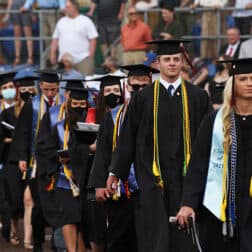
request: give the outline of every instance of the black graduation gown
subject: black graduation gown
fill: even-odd
[[[128,176],[131,163],[134,162],[136,171],[136,175],[140,190],[140,203],[144,220],[141,229],[144,234],[141,240],[139,241],[140,251],[162,252],[169,251],[190,251],[190,244],[186,239],[183,234],[177,232],[177,229],[168,225],[168,216],[176,215],[180,205],[183,180],[182,172],[183,168],[183,148],[182,125],[182,110],[181,87],[176,90],[174,95],[171,99],[165,89],[161,84],[158,112],[158,133],[160,165],[165,187],[164,194],[160,188],[155,185],[156,181],[152,172],[153,152],[153,104],[154,84],[147,87],[136,95],[131,103],[123,125],[115,153],[112,159],[111,166],[111,171],[120,178],[126,180]],[[186,87],[188,96],[190,120],[191,138],[192,142],[194,141],[198,128],[203,117],[210,109],[209,99],[206,92],[186,82]],[[168,236],[168,228],[170,233]]]
[[[108,231],[108,251],[115,252],[119,251],[124,252],[130,251],[132,252],[136,251],[136,242],[135,227],[134,218],[135,220],[134,212],[133,203],[135,199],[135,194],[136,193],[132,194],[130,199],[127,199],[125,195],[122,195],[118,201],[108,200],[107,204],[108,224],[109,222]],[[114,124],[112,116],[110,112],[106,113],[102,122],[100,128],[97,139],[97,145],[96,152],[93,164],[89,178],[88,188],[105,188],[108,175],[109,171],[108,170],[111,159],[112,153],[112,142],[113,138]]]
[[[6,193],[7,197],[11,210],[11,216],[16,216],[23,213],[23,201],[24,183],[22,180],[22,174],[18,167],[18,162],[10,162],[10,156],[14,151],[12,143],[4,143],[4,138],[12,138],[13,140],[14,131],[8,130],[2,124],[0,127],[0,137],[1,145],[0,143],[1,154],[0,152],[1,158],[1,162],[3,165],[5,185],[6,185]],[[14,126],[16,126],[17,119],[14,112],[14,107],[10,107],[10,108],[3,111],[0,116],[0,122],[4,121]]]
[[[237,221],[236,238],[225,242],[222,236],[222,223],[205,208],[202,205],[203,197],[206,184],[210,154],[213,128],[216,112],[215,112],[208,115],[203,121],[199,130],[197,138],[194,147],[190,163],[189,170],[184,183],[182,206],[189,206],[196,210],[196,216],[198,220],[200,228],[200,237],[203,251],[211,252],[218,251],[251,252],[252,222],[252,199],[249,195],[249,187],[252,174],[251,164],[252,150],[252,116],[245,117],[236,115],[238,151],[237,156],[236,183],[236,211]]]
[[[57,150],[61,149],[57,126],[55,126],[50,133],[50,137],[46,138],[46,141],[38,141],[36,147],[36,156],[40,165],[41,163],[41,159],[47,169],[45,174],[39,178],[40,186],[41,203],[44,215],[49,224],[55,227],[60,227],[67,224],[79,223],[81,218],[80,208],[81,208],[79,197],[75,198],[72,195],[72,191],[58,188],[56,186],[61,164],[58,161]],[[78,143],[75,134],[71,130],[68,146],[71,162],[71,166],[74,178],[78,184],[82,184],[82,181],[86,179],[86,175],[88,155],[88,146],[83,144]],[[47,193],[46,188],[49,183],[52,176],[56,177],[55,187],[53,191]]]

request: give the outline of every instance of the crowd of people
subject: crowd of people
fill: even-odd
[[[28,65],[24,68],[0,73],[0,214],[2,237],[13,246],[23,245],[24,249],[36,252],[44,251],[45,229],[50,227],[52,235],[51,250],[57,252],[160,252],[205,251],[252,252],[250,241],[252,234],[252,173],[250,168],[250,145],[252,114],[252,58],[250,47],[252,39],[241,41],[241,35],[250,33],[250,2],[236,0],[235,6],[248,9],[244,12],[234,11],[236,25],[225,28],[227,38],[217,55],[215,41],[201,41],[201,57],[194,57],[192,41],[183,38],[192,28],[192,15],[176,13],[174,7],[189,7],[193,10],[197,5],[218,8],[227,5],[227,1],[174,1],[134,1],[129,3],[125,0],[92,0],[87,15],[80,14],[79,2],[75,0],[59,1],[37,1],[38,8],[52,11],[44,20],[43,36],[51,36],[49,57],[50,66],[37,70],[30,66],[33,62],[32,40],[27,39]],[[15,33],[18,37],[23,29],[26,36],[30,37],[31,6],[35,3],[31,0],[14,1],[9,0],[7,9],[20,9],[20,14],[10,14]],[[141,20],[139,10],[161,6],[161,18],[154,29]],[[202,33],[212,31],[216,12],[204,12],[202,19]],[[94,57],[99,42],[104,59],[100,73],[96,73]],[[21,63],[21,41],[15,40],[15,66]],[[23,223],[24,240],[20,242],[19,229],[21,218]],[[120,36],[121,51],[112,44]],[[208,60],[214,63],[214,69],[207,65]],[[98,10],[96,25],[92,20]],[[58,9],[63,16],[58,20]]]

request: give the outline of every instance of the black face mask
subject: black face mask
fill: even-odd
[[[115,107],[122,102],[122,97],[118,95],[116,95],[113,93],[111,94],[110,94],[104,97],[105,99],[105,104],[111,108],[114,108]]]
[[[21,92],[20,95],[21,99],[25,102],[27,101],[34,96],[34,94],[29,92]]]
[[[77,115],[78,113],[78,116],[81,116],[83,113],[85,109],[86,108],[77,107],[76,108],[72,108],[72,110],[76,112]]]
[[[221,63],[217,63],[216,66],[216,71],[218,72],[222,72],[225,68],[223,64]]]

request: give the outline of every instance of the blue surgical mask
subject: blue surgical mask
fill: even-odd
[[[14,88],[10,88],[2,90],[2,94],[3,98],[8,100],[9,99],[14,99],[16,95],[16,89]]]

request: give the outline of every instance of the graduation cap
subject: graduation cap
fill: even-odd
[[[89,81],[99,81],[101,82],[100,87],[101,88],[105,87],[106,86],[116,85],[116,84],[120,85],[120,80],[126,77],[121,76],[111,75],[110,75],[106,75],[98,78],[92,79]]]
[[[26,68],[17,72],[17,73],[14,78],[14,81],[18,81],[20,86],[33,86],[35,85],[34,81],[39,79],[39,76],[30,68]]]
[[[0,74],[0,86],[1,86],[9,82],[12,82],[14,78],[14,77],[16,74],[16,72],[12,71],[10,72],[5,72]]]
[[[233,76],[232,85],[232,91],[231,106],[234,106],[235,102],[234,86],[235,84],[234,75],[245,74],[247,74],[252,73],[252,58],[240,58],[242,59],[237,59],[225,60],[217,61],[217,63],[231,63],[231,67],[230,74],[231,75]]]
[[[182,48],[183,48],[182,44],[191,42],[191,40],[181,39],[171,39],[169,40],[157,40],[145,42],[147,44],[156,46],[156,47],[155,51],[157,55],[171,55],[179,53],[182,53]]]
[[[129,71],[128,73],[128,77],[133,76],[149,76],[153,73],[159,73],[159,70],[153,68],[145,65],[143,64],[135,64],[133,65],[129,65],[121,66],[121,68]]]
[[[52,83],[59,82],[60,78],[59,79],[59,74],[62,74],[63,72],[63,70],[46,69],[42,69],[44,70],[35,71],[40,74],[39,80],[43,82],[43,81],[45,82]]]
[[[87,100],[88,98],[88,93],[89,89],[85,88],[69,87],[70,88],[66,89],[70,91],[70,97],[71,99],[80,100]]]
[[[69,90],[72,88],[84,88],[83,80],[84,81],[85,80],[77,79],[65,79],[61,81],[66,81],[66,85],[65,87],[61,87],[62,89]]]

